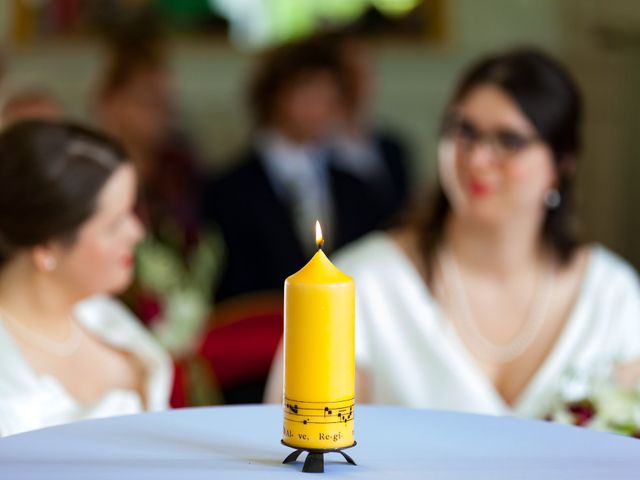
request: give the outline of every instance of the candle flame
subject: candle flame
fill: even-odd
[[[324,244],[324,240],[321,227],[319,221],[316,221],[315,227],[316,231],[316,243],[319,249],[321,249],[322,248]]]

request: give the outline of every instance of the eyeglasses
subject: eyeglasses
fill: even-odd
[[[519,153],[532,144],[540,140],[539,135],[527,135],[507,129],[501,129],[491,132],[483,132],[478,128],[469,120],[459,116],[453,116],[447,123],[446,132],[453,140],[458,148],[467,153],[471,151],[474,146],[480,143],[485,142],[489,145],[496,159],[500,161],[504,161]]]

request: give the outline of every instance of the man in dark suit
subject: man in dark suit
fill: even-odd
[[[406,198],[406,154],[401,144],[388,135],[374,135],[369,146],[373,151],[375,165],[362,167],[350,162],[334,142],[337,128],[343,125],[346,106],[352,103],[354,83],[340,47],[325,41],[317,42],[312,39],[276,48],[266,56],[251,86],[250,101],[257,129],[251,146],[231,171],[207,182],[203,197],[204,219],[218,225],[227,246],[227,263],[216,295],[217,301],[247,293],[276,290],[280,293],[285,279],[304,265],[314,251],[314,220],[320,219],[326,237],[325,250],[330,252],[379,227],[397,211]]]
[[[221,302],[234,298],[245,306],[244,313],[259,303],[255,294],[271,293],[275,298],[282,299],[284,282],[287,277],[302,268],[315,252],[314,222],[320,220],[325,238],[325,251],[329,253],[381,225],[399,206],[405,195],[404,153],[400,145],[383,136],[377,137],[373,145],[377,153],[373,163],[347,161],[335,142],[336,130],[342,125],[351,93],[351,83],[340,52],[335,46],[309,40],[279,47],[267,55],[257,73],[250,92],[250,100],[256,128],[251,145],[232,170],[208,181],[203,191],[202,201],[204,220],[217,226],[226,244],[226,264],[216,292],[216,301]],[[260,401],[266,375],[224,393],[228,402]],[[239,341],[239,350],[252,342],[245,338]]]
[[[275,290],[281,295],[285,278],[296,272],[310,259],[315,241],[313,223],[309,223],[306,238],[302,238],[295,224],[295,197],[286,193],[279,195],[270,178],[261,153],[253,148],[245,157],[238,168],[226,175],[211,182],[207,188],[206,203],[205,207],[209,218],[215,221],[223,236],[227,247],[226,265],[216,296],[218,301],[242,294]],[[331,230],[324,226],[324,232],[328,240],[324,250],[328,252],[347,244],[379,226],[394,212],[402,198],[395,192],[366,181],[329,163],[327,172],[332,211]]]

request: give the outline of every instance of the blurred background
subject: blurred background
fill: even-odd
[[[640,267],[640,223],[635,212],[640,204],[638,151],[640,96],[640,10],[635,0],[353,0],[119,0],[7,0],[0,3],[0,39],[6,79],[45,84],[74,116],[88,118],[96,76],[105,55],[103,39],[141,8],[152,8],[168,36],[168,59],[173,73],[181,123],[191,134],[208,169],[223,170],[246,139],[250,128],[243,93],[253,56],[263,48],[310,33],[328,23],[339,24],[363,18],[374,35],[375,68],[378,78],[373,108],[375,117],[401,134],[414,151],[411,178],[414,185],[427,180],[433,171],[435,155],[434,138],[441,109],[464,65],[486,51],[527,43],[543,47],[567,62],[583,89],[587,106],[584,153],[580,173],[580,198],[586,235],[606,244]]]
[[[409,190],[418,191],[435,177],[437,132],[442,110],[464,69],[485,53],[525,45],[539,47],[555,55],[569,67],[582,89],[586,106],[583,155],[580,159],[578,190],[584,237],[603,243],[640,268],[640,223],[636,211],[640,203],[638,145],[640,134],[640,9],[636,0],[24,0],[0,1],[0,124],[17,116],[57,117],[64,114],[102,127],[125,144],[140,174],[142,199],[138,212],[151,235],[137,252],[137,283],[122,297],[175,357],[177,379],[172,405],[259,401],[271,361],[282,332],[282,279],[297,270],[307,256],[302,250],[291,265],[272,257],[275,251],[292,252],[277,235],[283,231],[268,213],[258,215],[275,233],[272,244],[264,237],[260,257],[282,268],[271,273],[273,284],[243,285],[227,295],[257,292],[276,285],[270,298],[241,297],[241,301],[212,306],[212,295],[225,257],[233,265],[233,248],[242,246],[226,237],[226,255],[219,238],[206,236],[198,218],[196,191],[204,178],[230,176],[242,157],[237,154],[255,141],[256,124],[248,93],[263,53],[327,30],[355,25],[369,46],[362,58],[353,54],[356,78],[359,60],[363,58],[365,115],[375,120],[376,127],[392,133],[409,164],[401,176],[409,179]],[[250,185],[221,184],[209,189],[219,225],[239,220],[233,209],[253,194],[259,211],[262,199]],[[344,205],[350,208],[364,199],[365,209],[373,210],[366,197],[347,187],[352,196]],[[247,225],[232,225],[256,255],[254,235],[246,235]],[[377,219],[341,239],[343,245],[375,226]],[[316,70],[330,70],[320,57],[308,60]],[[240,280],[257,279],[258,274],[250,269]],[[297,69],[310,69],[299,57]],[[246,261],[262,274],[259,262]],[[248,256],[243,251],[234,257],[241,262]],[[271,69],[278,65],[277,56],[271,58]],[[280,87],[291,79],[279,78]],[[364,217],[354,209],[356,219]],[[221,286],[217,300],[223,299]]]

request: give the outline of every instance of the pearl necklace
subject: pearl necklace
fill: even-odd
[[[80,328],[74,318],[70,315],[69,317],[71,330],[67,339],[63,341],[58,341],[52,340],[22,324],[4,310],[0,308],[0,318],[12,325],[14,329],[22,338],[46,353],[60,357],[69,357],[77,351],[82,341],[82,336]]]
[[[480,354],[490,360],[497,363],[509,363],[522,355],[528,348],[539,333],[550,308],[554,288],[555,280],[553,265],[548,263],[544,277],[544,281],[537,286],[526,322],[517,335],[508,344],[496,344],[487,338],[480,330],[475,320],[462,280],[461,274],[454,256],[450,251],[444,250],[441,255],[441,266],[445,279],[445,289],[449,279],[451,279],[454,287],[454,296],[465,331],[472,339]]]

